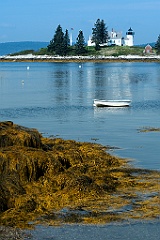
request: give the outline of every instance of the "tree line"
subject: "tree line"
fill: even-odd
[[[82,30],[80,30],[76,39],[76,42],[74,46],[70,46],[70,41],[69,34],[67,28],[64,33],[60,24],[56,27],[55,33],[48,46],[47,45],[47,50],[50,54],[54,54],[62,56],[71,55],[75,55],[73,54],[79,55],[83,55],[87,53],[88,51],[85,40],[84,35]],[[103,19],[97,19],[92,30],[92,35],[91,42],[96,44],[95,45],[95,51],[100,50],[100,45],[108,42],[109,37],[108,32],[106,25],[106,24]],[[157,54],[160,54],[160,34],[155,45],[155,47]]]
[[[67,55],[71,52],[80,55],[86,54],[87,52],[86,44],[83,32],[84,31],[80,30],[76,39],[76,42],[74,46],[70,46],[70,40],[68,31],[66,28],[65,33],[64,33],[60,24],[59,24],[56,29],[55,33],[48,46],[47,47],[49,53],[53,54],[57,54],[61,56],[63,56]],[[106,43],[108,38],[108,33],[106,25],[104,21],[104,20],[97,19],[97,20],[92,29],[92,42],[96,43],[95,44],[95,49],[98,50],[100,49],[100,44]]]

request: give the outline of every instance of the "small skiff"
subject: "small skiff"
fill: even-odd
[[[100,107],[125,107],[130,106],[131,102],[131,100],[121,99],[123,100],[102,100],[94,99],[94,101],[93,106]]]

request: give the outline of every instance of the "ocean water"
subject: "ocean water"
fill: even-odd
[[[160,229],[160,223],[159,221],[145,222],[136,222],[136,221],[131,223],[127,222],[125,223],[109,224],[97,226],[98,225],[65,225],[60,227],[46,226],[42,226],[40,225],[36,226],[35,230],[33,231],[27,231],[25,236],[29,236],[29,239],[40,240],[38,239],[45,240],[49,239],[64,240],[90,240],[88,239],[97,240],[143,240],[141,239],[150,240],[157,240],[159,239]],[[24,239],[28,239],[27,237]]]
[[[143,133],[138,130],[146,127],[160,128],[160,64],[156,63],[57,63],[18,63],[16,62],[8,63],[0,62],[0,121],[10,120],[17,124],[29,127],[37,128],[44,136],[52,136],[61,137],[65,139],[73,139],[77,141],[95,142],[112,147],[111,154],[131,159],[134,166],[150,169],[160,169],[160,132],[153,132]],[[132,102],[130,107],[118,108],[101,108],[93,107],[93,99],[131,99]]]
[[[46,48],[49,43],[47,42],[35,42],[29,41],[25,41],[23,42],[10,42],[0,43],[0,56],[1,56],[5,55],[19,52],[25,50],[34,50],[36,51],[40,49],[41,48]]]
[[[131,159],[133,166],[138,167],[160,170],[160,132],[153,132],[143,133],[138,130],[146,127],[151,127],[160,128],[160,64],[156,63],[52,63],[36,63],[0,62],[0,121],[10,120],[17,124],[33,128],[37,128],[45,137],[53,136],[80,141],[84,141],[95,142],[114,147],[109,153]],[[160,222],[158,218],[156,221],[117,223],[112,223],[104,225],[66,225],[57,227],[37,225],[34,231],[30,230],[26,232],[26,239],[40,239],[79,240],[84,239],[101,240],[99,239],[114,240],[158,240],[160,233]],[[120,108],[101,108],[93,107],[93,98],[106,99],[131,99],[132,102],[130,107]]]

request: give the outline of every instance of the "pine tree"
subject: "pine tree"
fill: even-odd
[[[66,29],[63,41],[63,55],[67,55],[67,54],[69,51],[70,41],[69,37],[68,30]]]
[[[92,42],[95,42],[96,48],[97,50],[100,49],[100,44],[106,43],[108,40],[108,33],[106,25],[104,22],[104,20],[97,19],[96,23],[94,24],[94,28],[92,28]]]
[[[157,41],[155,45],[155,48],[157,52],[157,54],[160,54],[160,36],[159,34]]]
[[[76,54],[80,55],[78,54],[84,54],[86,52],[85,45],[85,39],[83,33],[82,29],[81,31],[80,29],[78,36],[76,40],[77,40],[76,43],[75,47],[76,53]]]
[[[62,28],[59,24],[55,32],[53,39],[51,40],[49,45],[48,46],[48,51],[52,53],[55,52],[55,54],[62,55],[63,55],[64,47],[64,34],[62,30]]]

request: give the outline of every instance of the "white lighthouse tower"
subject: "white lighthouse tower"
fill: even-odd
[[[130,29],[126,32],[126,38],[124,39],[126,47],[127,46],[133,46],[134,44],[134,37],[135,33],[133,32],[132,28],[128,28]]]

